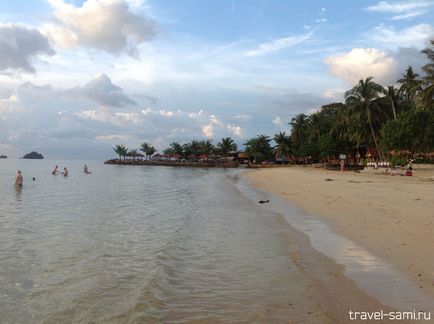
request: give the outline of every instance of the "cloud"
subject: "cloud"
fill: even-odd
[[[396,63],[393,57],[382,51],[372,48],[355,48],[345,54],[327,57],[325,62],[329,67],[331,73],[336,76],[346,81],[347,83],[352,84],[356,83],[360,79],[372,76],[378,81],[383,80],[388,77],[390,71],[394,68]]]
[[[408,1],[393,3],[386,1],[380,1],[376,4],[365,8],[366,11],[374,12],[396,14],[391,18],[394,20],[399,20],[410,19],[427,13],[434,4],[431,0],[422,0],[420,1]]]
[[[416,48],[399,48],[395,51],[383,51],[372,48],[355,48],[348,52],[340,55],[332,56],[326,58],[325,62],[329,67],[330,72],[334,75],[346,81],[348,85],[353,85],[361,79],[371,76],[375,78],[375,81],[383,85],[394,84],[403,72],[407,66],[412,65],[416,71],[420,71],[420,67],[425,63],[424,58]],[[326,97],[334,97],[336,93],[326,93]]]
[[[242,128],[239,126],[227,124],[229,125],[226,126],[229,131],[233,136],[237,137],[241,137],[242,135]]]
[[[315,22],[318,23],[323,23],[327,22],[327,19],[325,18],[318,18],[320,19],[316,19]]]
[[[119,141],[123,142],[127,141],[131,139],[131,135],[125,134],[111,134],[107,135],[103,135],[97,136],[96,135],[95,140],[100,141],[109,141],[107,142]]]
[[[113,112],[107,108],[101,108],[97,110],[85,110],[78,112],[73,113],[73,115],[83,118],[83,119],[92,120],[104,123],[110,123],[114,125],[121,126],[125,126],[129,124],[136,124],[142,121],[144,117],[140,113],[136,112]]]
[[[323,94],[323,96],[331,101],[336,102],[342,101],[344,98],[344,94],[346,90],[342,88],[333,88],[331,89],[327,89]]]
[[[283,124],[281,118],[279,116],[275,116],[272,120],[272,123],[276,125],[277,126],[281,127]]]
[[[131,11],[128,2],[121,0],[88,0],[83,3],[81,7],[76,7],[61,0],[48,0],[54,9],[53,14],[55,24],[44,25],[43,29],[46,35],[59,46],[69,48],[79,46],[99,49],[114,54],[118,55],[125,52],[133,56],[136,52],[136,46],[142,42],[152,40],[156,34],[156,25],[154,21]]]
[[[55,54],[49,43],[47,38],[40,33],[37,29],[16,25],[0,25],[0,71],[8,72],[12,71],[27,72],[34,73],[35,69],[33,65],[35,60],[42,55],[46,55],[50,56]]]
[[[134,105],[137,103],[131,99],[125,94],[121,88],[113,84],[109,77],[104,74],[99,74],[93,79],[81,87],[78,87],[72,90],[72,93],[80,94],[98,104],[102,106],[121,107],[129,105]]]
[[[377,26],[371,31],[367,37],[370,41],[382,46],[389,48],[394,48],[403,46],[408,47],[414,46],[420,48],[425,47],[427,44],[429,39],[434,36],[434,29],[432,25],[426,24],[418,24],[401,30],[397,30],[393,27],[389,27],[382,24]]]
[[[268,42],[263,43],[258,45],[256,49],[250,50],[245,53],[245,55],[250,57],[261,56],[269,54],[280,50],[286,48],[296,45],[310,39],[314,32],[310,32],[301,35],[291,36],[283,38],[276,39]]]

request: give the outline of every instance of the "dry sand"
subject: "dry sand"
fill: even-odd
[[[350,172],[327,171],[310,167],[271,168],[254,170],[246,174],[246,178],[253,185],[282,196],[295,205],[327,221],[336,232],[362,245],[372,253],[389,261],[429,294],[434,295],[434,168],[428,166],[424,168],[416,165],[413,177],[394,176],[386,175],[381,171],[366,170],[360,173]]]

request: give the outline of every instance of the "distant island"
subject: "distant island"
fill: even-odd
[[[22,159],[44,159],[43,155],[34,151],[32,152],[27,154],[22,157]]]
[[[0,155],[0,159],[5,159],[8,157],[5,155]]]

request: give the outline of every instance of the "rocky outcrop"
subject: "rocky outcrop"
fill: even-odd
[[[34,151],[32,152],[27,154],[22,157],[22,159],[42,159],[44,158],[43,155]]]

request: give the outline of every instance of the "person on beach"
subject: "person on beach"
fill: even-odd
[[[68,171],[66,167],[64,167],[64,169],[63,173],[64,177],[68,177]]]
[[[57,175],[59,173],[58,166],[57,164],[52,172],[53,175]]]
[[[21,187],[23,184],[23,177],[20,170],[18,170],[16,175],[15,182],[15,186],[17,187]]]
[[[85,164],[84,167],[84,173],[86,174],[90,174],[91,173],[88,168],[87,164]]]
[[[413,169],[413,161],[414,160],[410,159],[408,161],[408,170],[412,171]]]
[[[342,160],[340,162],[340,171],[343,172],[345,168],[345,162],[346,161]]]

